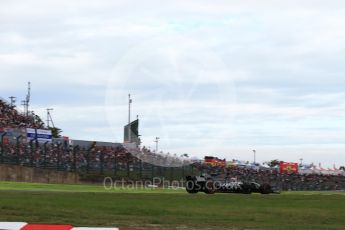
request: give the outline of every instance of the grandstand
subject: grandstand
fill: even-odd
[[[125,178],[128,180],[135,180],[152,179],[155,177],[166,178],[170,180],[179,180],[189,174],[199,173],[196,168],[184,159],[168,155],[165,155],[153,152],[146,148],[130,148],[130,144],[75,140],[64,138],[55,138],[40,140],[37,138],[31,138],[28,130],[35,129],[42,129],[46,128],[39,117],[35,118],[32,114],[26,116],[17,111],[14,106],[0,99],[0,120],[1,150],[0,163],[55,170],[74,172],[80,174],[85,181],[100,181],[106,176],[110,176],[116,178]]]
[[[269,183],[282,190],[345,190],[345,174],[343,170],[337,170],[337,173],[323,173],[319,170],[303,170],[299,173],[280,173],[277,167],[263,167],[259,164],[255,165],[235,163],[226,165],[226,161],[213,157],[205,157],[205,161],[193,160],[154,152],[145,147],[139,147],[135,144],[125,143],[115,143],[79,140],[74,140],[67,138],[53,138],[48,134],[39,136],[38,132],[45,133],[47,129],[41,119],[33,113],[27,115],[21,113],[12,105],[1,99],[0,104],[0,135],[1,139],[0,146],[0,163],[6,165],[17,165],[25,167],[38,168],[64,172],[71,172],[80,175],[81,181],[92,182],[101,182],[105,176],[119,179],[132,180],[136,181],[151,180],[155,178],[160,178],[171,181],[184,179],[185,175],[197,175],[203,173],[222,175],[222,179],[236,178],[243,181],[256,181],[260,183]]]

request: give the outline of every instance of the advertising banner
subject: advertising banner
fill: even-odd
[[[294,173],[298,173],[298,163],[281,162],[280,163],[280,173],[284,174],[285,173],[289,174]]]
[[[28,141],[35,140],[36,138],[36,130],[31,128],[27,128],[26,133],[27,131],[27,139]]]
[[[28,141],[35,140],[39,141],[37,142],[43,142],[41,143],[47,142],[51,142],[52,140],[52,134],[51,130],[36,129],[28,128],[27,129],[27,137]]]
[[[51,142],[52,140],[52,131],[50,130],[46,130],[38,129],[36,130],[37,140],[40,142],[48,142],[46,141]]]
[[[223,160],[216,157],[208,156],[207,155],[204,159],[204,163],[207,164],[212,165],[210,166],[215,166],[226,167],[226,161],[224,158]]]

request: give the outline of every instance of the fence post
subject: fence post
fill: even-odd
[[[37,139],[35,139],[35,143],[34,148],[35,152],[38,151],[39,158],[40,159],[36,160],[36,165],[34,166],[39,168],[40,166],[41,168],[40,163],[41,159],[42,155],[41,157],[42,151],[42,145],[41,147]]]
[[[166,171],[165,169],[167,169],[163,166],[161,166],[162,172],[162,178],[165,179],[165,175]]]
[[[185,171],[184,165],[182,165],[182,179],[184,179]]]
[[[35,140],[30,140],[29,145],[30,143],[30,166],[33,167],[34,157],[33,142]]]
[[[20,135],[16,137],[16,164],[19,165],[19,161],[20,149],[20,140],[22,137],[22,135]]]
[[[90,167],[90,151],[92,150],[93,146],[91,146],[87,151],[86,162],[87,160],[87,165],[86,172],[89,173]]]
[[[158,173],[157,173],[160,178],[162,178],[162,166],[158,166]]]
[[[7,133],[5,131],[2,135],[1,133],[1,163],[5,162],[4,161],[4,145],[3,140],[4,142],[4,137],[5,137]]]
[[[43,168],[46,168],[46,160],[47,150],[47,146],[46,146],[48,142],[48,141],[44,143],[43,149],[44,153],[43,151],[44,154],[43,159]]]
[[[61,143],[58,143],[57,146],[57,162],[56,167],[57,171],[59,171],[61,158],[60,149]]]
[[[104,167],[103,169],[104,165],[104,153],[103,155],[104,148],[101,152],[100,150],[100,174],[103,175],[104,173]]]
[[[78,146],[74,146],[72,152],[73,150],[73,171],[76,172],[77,172],[77,164],[76,160],[77,162],[76,155],[76,151],[79,150],[79,146],[77,145]]]
[[[126,159],[127,163],[127,170],[126,168],[127,172],[127,180],[129,180],[130,174],[130,166],[129,157],[126,158],[127,160]]]
[[[141,181],[143,178],[143,171],[142,173],[143,169],[142,160],[139,160],[139,165],[140,163],[139,168],[139,175]]]
[[[170,181],[173,181],[174,179],[174,167],[171,167],[170,170]]]
[[[23,165],[28,166],[29,163],[26,162],[29,160],[28,147],[28,143],[26,140],[24,151],[24,155],[23,159],[24,157],[24,161]]]
[[[153,184],[154,176],[154,164],[152,162],[152,173],[151,171],[152,178],[152,182]]]
[[[114,154],[114,163],[113,172],[113,176],[116,177],[117,171],[117,164],[116,155],[116,151]]]

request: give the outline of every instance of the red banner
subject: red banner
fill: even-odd
[[[280,173],[284,174],[285,173],[291,174],[292,173],[298,173],[298,163],[281,162],[280,163]]]
[[[216,157],[212,157],[206,156],[204,160],[205,164],[208,164],[213,166],[217,166],[226,167],[226,160],[224,159],[222,160]]]

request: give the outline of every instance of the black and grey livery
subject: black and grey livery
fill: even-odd
[[[205,192],[206,194],[221,193],[240,193],[244,194],[257,193],[266,194],[275,193],[279,193],[273,190],[271,186],[267,183],[261,184],[254,182],[242,182],[234,180],[226,181],[222,181],[214,179],[210,176],[206,174],[199,176],[186,176],[186,191],[192,194],[200,192]]]

